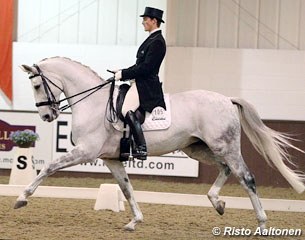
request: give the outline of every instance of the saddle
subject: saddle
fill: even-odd
[[[166,106],[166,110],[161,107],[155,107],[151,113],[147,112],[140,107],[136,111],[135,113],[142,126],[143,132],[147,131],[164,130],[170,127],[171,121],[171,113],[169,95],[165,93],[164,98]],[[122,107],[126,94],[130,87],[128,84],[121,84],[119,87],[114,89],[113,96],[113,104],[115,107],[115,111],[117,116],[120,121],[113,122],[112,124],[115,129],[122,132],[126,129],[126,125],[124,128],[124,118],[122,114]]]
[[[127,134],[127,125],[125,122],[124,116],[122,114],[122,108],[124,101],[126,95],[130,87],[128,84],[121,84],[118,88],[114,89],[113,100],[116,109],[115,110],[117,118],[122,121],[117,121],[112,123],[114,128],[119,131],[124,132],[120,142],[120,161],[127,161],[133,159],[132,154],[134,146],[133,141],[131,137],[131,133]],[[170,109],[169,96],[165,95],[164,97],[166,105],[167,111],[161,107],[157,107],[150,113],[147,112],[140,107],[135,111],[136,116],[140,122],[142,126],[142,130],[144,131],[163,130],[169,128],[171,121]]]

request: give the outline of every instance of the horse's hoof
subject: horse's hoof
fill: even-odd
[[[135,231],[135,227],[137,223],[142,222],[143,222],[143,217],[139,218],[136,218],[132,220],[126,225],[124,226],[124,230],[129,231]]]
[[[14,209],[19,209],[17,208],[25,207],[27,205],[27,201],[23,201],[25,200],[21,201],[17,201],[14,206]]]
[[[134,231],[135,229],[135,225],[133,224],[129,224],[131,223],[128,224],[124,226],[124,230],[129,231]]]
[[[216,211],[221,215],[225,214],[224,213],[225,207],[225,202],[221,200],[217,202],[217,204]]]
[[[266,226],[266,222],[263,222],[259,224],[259,227],[261,231],[264,231],[267,227]]]

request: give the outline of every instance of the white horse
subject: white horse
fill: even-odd
[[[225,202],[219,199],[219,192],[232,172],[249,195],[260,227],[265,229],[267,218],[257,194],[254,178],[242,158],[240,142],[241,132],[241,125],[252,143],[268,163],[276,168],[298,193],[302,193],[305,188],[304,183],[305,175],[293,171],[284,164],[284,160],[289,160],[285,147],[297,148],[290,144],[288,137],[273,130],[264,125],[253,106],[240,98],[230,98],[217,93],[201,90],[195,90],[170,95],[172,125],[166,130],[145,132],[149,155],[153,156],[165,154],[177,150],[181,150],[191,158],[203,162],[215,164],[219,169],[219,175],[208,193],[209,200],[220,215],[224,214]],[[47,164],[33,182],[27,186],[22,194],[18,197],[15,208],[19,208],[27,205],[27,198],[32,195],[43,180],[47,177],[61,169],[82,163],[94,161],[97,157],[103,159],[117,181],[131,208],[133,219],[124,227],[129,230],[134,230],[137,223],[143,222],[143,215],[134,197],[133,189],[122,163],[118,161],[119,155],[119,146],[121,135],[105,118],[106,106],[109,96],[109,85],[88,67],[66,58],[55,57],[43,60],[32,67],[22,64],[21,69],[29,74],[33,88],[36,105],[42,120],[50,122],[57,118],[59,114],[59,99],[61,92],[65,94],[72,111],[72,134],[75,147],[72,151]],[[93,89],[86,93],[93,93],[85,98],[78,94],[89,89]]]

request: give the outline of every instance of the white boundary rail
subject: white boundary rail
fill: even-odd
[[[185,194],[173,193],[157,192],[135,191],[135,196],[138,202],[144,203],[161,204],[181,205],[190,206],[212,207],[212,206],[206,195]],[[97,199],[99,188],[87,188],[65,187],[39,186],[33,197],[63,198],[78,199]],[[268,199],[261,198],[262,204],[265,210],[280,211],[305,212],[305,201],[303,200]],[[226,203],[226,207],[236,209],[253,209],[249,198],[221,196],[221,197]],[[0,196],[17,196],[24,190],[25,186],[17,185],[0,185]]]

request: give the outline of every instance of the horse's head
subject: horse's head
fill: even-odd
[[[61,82],[56,79],[56,75],[48,76],[53,78],[51,80],[40,70],[39,66],[35,65],[32,67],[25,65],[20,65],[21,69],[29,74],[29,78],[30,78],[34,94],[37,109],[42,120],[50,122],[54,120],[58,117],[59,113],[59,98],[62,91],[63,93]]]

